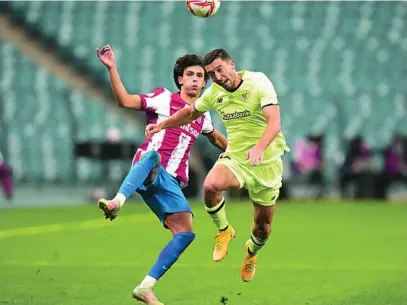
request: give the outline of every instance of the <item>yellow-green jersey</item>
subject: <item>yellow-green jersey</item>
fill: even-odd
[[[205,112],[215,108],[225,126],[227,131],[228,145],[226,152],[242,163],[249,163],[246,159],[246,153],[258,143],[266,128],[267,124],[263,110],[264,107],[272,105],[278,105],[277,94],[272,83],[264,73],[247,71],[245,70],[238,72],[242,76],[242,80],[239,86],[234,91],[229,91],[218,85],[213,83],[194,104],[196,110],[200,112]],[[280,132],[264,152],[264,165],[268,164],[281,157],[285,151],[289,151],[283,134]]]

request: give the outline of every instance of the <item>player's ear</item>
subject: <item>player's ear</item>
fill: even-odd
[[[231,59],[230,64],[233,69],[235,69],[235,64],[234,60],[232,60]]]
[[[183,83],[183,77],[182,76],[178,76],[178,78],[177,79],[179,84],[182,85]]]

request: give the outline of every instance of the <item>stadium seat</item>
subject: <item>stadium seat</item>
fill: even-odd
[[[208,20],[193,17],[187,10],[184,2],[83,2],[79,1],[63,2],[30,2],[12,1],[14,13],[22,14],[28,24],[36,24],[45,35],[54,37],[62,48],[69,48],[77,60],[84,60],[96,75],[101,75],[102,68],[95,54],[95,48],[108,44],[114,48],[123,80],[130,92],[147,92],[159,85],[176,90],[171,77],[173,63],[178,56],[186,52],[196,52],[203,54],[212,48],[225,47],[235,59],[238,68],[264,71],[272,80],[278,93],[282,111],[283,130],[290,146],[299,138],[310,132],[325,132],[327,141],[327,165],[334,165],[337,151],[342,149],[342,139],[359,133],[367,138],[371,145],[378,147],[387,144],[394,130],[407,132],[405,116],[406,112],[407,53],[406,8],[405,3],[376,2],[261,2],[254,4],[250,2],[225,2],[217,14]],[[21,65],[20,82],[37,97],[41,96],[41,103],[50,105],[62,91],[68,92],[78,119],[83,111],[96,122],[81,116],[79,134],[82,138],[102,136],[105,129],[105,118],[111,117],[107,110],[64,87],[41,94],[40,84],[31,86],[26,84],[42,69]],[[62,116],[56,124],[68,124],[70,120]],[[216,115],[214,121],[218,129],[225,131]],[[12,83],[16,90],[11,93],[14,99],[18,100],[17,85]],[[115,125],[119,120],[111,118],[109,122]],[[2,65],[12,65],[3,58]],[[17,56],[15,52],[8,51],[12,57]],[[86,129],[87,124],[94,124],[92,128]]]
[[[74,181],[74,167],[72,166],[74,141],[98,141],[105,140],[107,132],[110,128],[118,128],[122,138],[140,143],[144,135],[143,130],[138,130],[132,125],[126,122],[118,115],[105,108],[101,101],[90,100],[84,93],[72,90],[64,81],[55,77],[46,69],[37,65],[34,61],[22,54],[6,41],[0,39],[0,66],[3,72],[0,78],[0,94],[4,102],[1,128],[7,132],[7,137],[3,138],[8,149],[7,155],[15,170],[17,181]],[[88,180],[92,177],[99,175],[100,164],[84,160],[81,179]]]

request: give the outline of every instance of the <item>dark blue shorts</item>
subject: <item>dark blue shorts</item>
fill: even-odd
[[[158,218],[165,227],[165,215],[183,212],[190,212],[193,216],[192,210],[180,187],[178,181],[166,171],[164,167],[160,165],[154,181],[147,186],[142,185],[137,191],[142,197],[145,202]]]

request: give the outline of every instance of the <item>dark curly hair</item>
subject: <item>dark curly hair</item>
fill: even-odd
[[[227,61],[232,59],[228,52],[224,49],[220,48],[219,49],[215,49],[207,53],[203,59],[203,63],[205,67],[206,66],[210,64],[218,58],[223,59],[221,60]]]
[[[204,75],[205,81],[208,81],[209,77],[207,73],[204,68],[203,62],[201,57],[195,54],[186,54],[176,60],[173,70],[173,78],[176,85],[178,89],[181,89],[181,85],[178,81],[178,77],[181,76],[182,78],[185,69],[192,66],[199,66],[203,68],[204,70]]]

